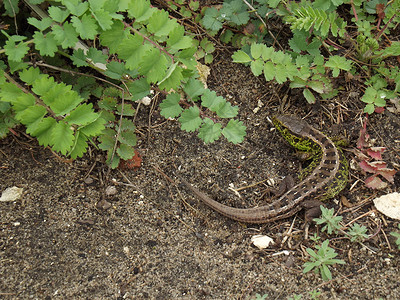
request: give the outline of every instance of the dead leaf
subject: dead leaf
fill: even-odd
[[[383,189],[387,187],[387,183],[382,181],[377,175],[375,175],[368,177],[365,181],[365,185],[370,188],[375,189]]]
[[[386,149],[386,147],[369,147],[371,148],[367,149],[367,153],[371,158],[379,160],[382,160],[382,154]]]

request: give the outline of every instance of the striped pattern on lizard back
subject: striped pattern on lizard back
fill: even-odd
[[[212,199],[194,187],[184,179],[180,179],[184,184],[208,206],[229,218],[246,223],[265,223],[289,217],[302,209],[302,203],[307,200],[322,200],[334,197],[346,186],[348,178],[348,167],[347,162],[341,150],[336,147],[332,140],[322,133],[309,125],[303,120],[293,116],[285,115],[274,117],[273,122],[275,126],[289,143],[299,150],[313,152],[314,155],[318,156],[318,162],[315,163],[315,169],[303,180],[289,190],[272,203],[263,206],[251,208],[236,208],[225,205]]]

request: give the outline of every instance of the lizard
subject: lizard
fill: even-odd
[[[344,189],[348,181],[348,163],[342,151],[331,139],[321,132],[311,126],[305,121],[295,116],[289,115],[282,115],[273,117],[272,121],[275,127],[288,142],[292,146],[301,151],[309,152],[313,157],[309,166],[305,168],[302,176],[305,178],[288,190],[272,203],[263,206],[250,208],[237,208],[228,206],[214,200],[193,186],[183,178],[180,178],[181,182],[208,206],[225,216],[240,222],[262,224],[289,217],[293,215],[302,209],[306,201],[311,200],[326,200],[334,197]]]

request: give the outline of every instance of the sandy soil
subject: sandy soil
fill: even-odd
[[[373,238],[365,242],[365,247],[335,235],[329,237],[313,224],[308,228],[308,236],[318,233],[324,240],[330,237],[330,244],[347,264],[332,267],[333,280],[326,282],[312,272],[303,275],[303,264],[308,258],[304,248],[314,247],[314,242],[306,238],[304,212],[294,217],[260,226],[243,224],[227,219],[202,204],[182,186],[173,184],[168,178],[177,183],[176,175],[182,176],[219,201],[238,207],[250,207],[264,202],[262,195],[270,186],[265,182],[240,191],[240,198],[229,190],[228,186],[243,187],[268,179],[277,184],[285,175],[298,173],[300,163],[292,150],[273,128],[268,118],[282,110],[304,117],[316,127],[331,135],[344,134],[349,140],[349,150],[354,149],[359,132],[362,105],[358,99],[349,97],[356,87],[347,86],[344,93],[334,101],[308,105],[298,91],[288,89],[287,85],[271,85],[253,76],[248,68],[230,62],[228,52],[217,57],[208,85],[240,108],[240,118],[248,128],[245,141],[239,145],[232,145],[223,140],[207,146],[193,134],[182,132],[175,121],[165,121],[157,110],[151,113],[148,107],[141,107],[138,116],[138,149],[143,157],[143,166],[137,170],[108,170],[104,163],[104,155],[93,150],[82,159],[69,163],[61,160],[48,150],[43,150],[34,141],[22,134],[23,128],[18,128],[19,136],[11,136],[0,141],[0,191],[12,186],[24,187],[23,197],[17,201],[0,203],[0,298],[8,299],[254,299],[256,293],[268,295],[267,299],[284,299],[302,294],[304,299],[310,299],[309,291],[319,291],[321,299],[400,299],[400,255],[389,232],[396,229],[398,222],[384,217],[378,213],[367,213],[374,209],[372,199],[377,195],[399,190],[399,175],[386,191],[376,192],[369,190],[359,181],[350,189],[357,180],[367,178],[358,170],[351,169],[350,183],[341,195],[358,208],[348,209],[339,201],[330,201],[327,205],[343,216],[345,224],[359,217],[357,222],[367,227]],[[377,146],[388,146],[384,159],[392,165],[399,165],[399,115],[372,115],[368,129]],[[251,236],[264,233],[275,239],[275,245],[267,250],[259,250],[250,243]],[[108,195],[106,189],[112,186],[116,187],[116,194]],[[112,206],[105,210],[98,203],[103,200]],[[347,150],[346,155],[350,161],[355,155]],[[292,225],[292,232],[288,239],[284,239]]]

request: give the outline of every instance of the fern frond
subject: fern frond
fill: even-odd
[[[308,31],[313,28],[315,30],[319,31],[323,37],[327,36],[330,30],[333,36],[337,36],[338,32],[341,37],[342,35],[342,30],[345,26],[345,23],[342,18],[339,17],[336,12],[327,13],[323,10],[315,8],[310,6],[306,7],[301,7],[294,11],[294,15],[286,17],[286,22],[291,24],[291,30],[303,30]]]

